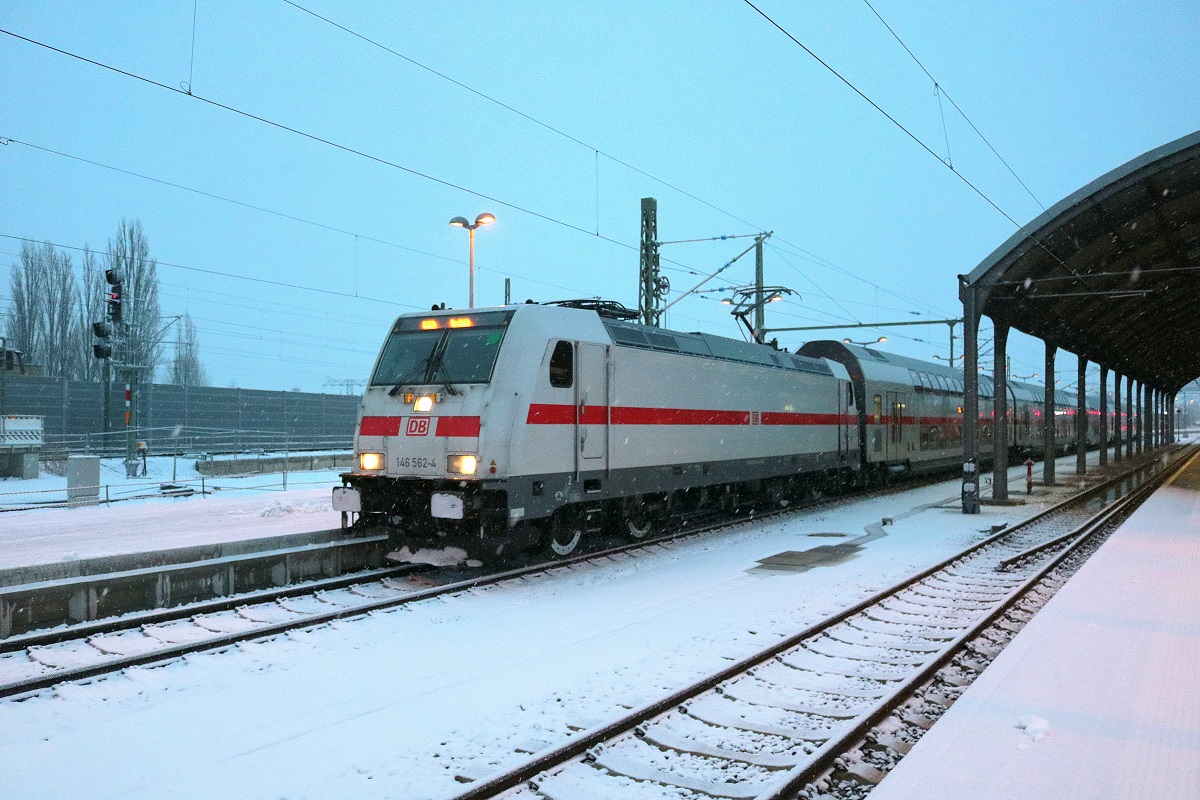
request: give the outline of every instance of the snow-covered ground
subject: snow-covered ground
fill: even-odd
[[[1200,798],[1200,581],[1200,463],[1197,459],[1187,472],[1159,491],[1129,518],[1007,647],[871,795],[872,800],[1042,798],[1061,800]]]
[[[110,486],[110,496],[129,500],[78,508],[40,508],[0,513],[0,569],[109,555],[142,552],[336,528],[340,526],[340,515],[331,508],[331,487],[340,485],[339,470],[289,472],[285,491],[282,473],[237,477],[210,477],[203,480],[204,493],[185,497],[161,497],[160,483],[173,481],[200,490],[201,480],[192,460],[151,457],[147,478],[127,479],[120,459],[104,459],[101,464],[101,482]],[[0,479],[0,507],[65,497],[66,478],[45,474],[36,480]]]
[[[224,477],[204,476],[196,469],[197,457],[151,456],[146,461],[146,475],[127,479],[123,460],[119,458],[103,458],[100,463],[99,501],[114,503],[133,501],[160,494],[162,485],[167,483],[197,491],[216,489],[282,490],[295,484],[302,485],[325,473],[292,470],[285,474],[279,470],[262,474]],[[0,476],[0,511],[17,508],[61,505],[67,501],[67,477],[49,471],[44,463],[38,479],[28,480]],[[238,460],[253,462],[257,457],[251,453],[234,456],[216,456],[211,460]],[[294,453],[297,458],[310,456],[344,454],[346,450]],[[271,453],[263,455],[272,459],[283,454]],[[65,470],[65,462],[58,462],[58,470]],[[340,470],[329,470],[335,474]]]
[[[468,592],[216,653],[197,655],[158,669],[136,669],[89,685],[69,685],[24,701],[0,703],[0,797],[56,798],[86,786],[95,797],[248,798],[443,798],[466,788],[456,777],[481,778],[552,744],[689,683],[976,541],[993,522],[1018,520],[1041,507],[986,507],[979,516],[962,516],[957,507],[957,480],[882,497],[852,501],[657,549]],[[863,548],[845,562],[798,572],[763,568],[757,562],[776,554],[859,539]],[[881,537],[865,536],[884,516],[896,518]]]

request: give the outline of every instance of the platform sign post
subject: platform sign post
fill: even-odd
[[[1032,458],[1027,458],[1025,463],[1026,471],[1026,489],[1027,495],[1031,495],[1034,481],[1033,478],[1033,472],[1034,462]]]

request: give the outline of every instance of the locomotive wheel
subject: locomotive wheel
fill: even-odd
[[[561,514],[553,521],[550,531],[549,545],[552,552],[558,556],[567,556],[577,549],[582,538],[583,532],[583,526],[580,520],[576,519],[576,515]]]
[[[640,504],[633,502],[626,505],[623,517],[624,529],[629,538],[636,541],[644,539],[652,533],[654,526],[652,518]]]

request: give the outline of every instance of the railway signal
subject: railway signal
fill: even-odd
[[[122,324],[123,285],[119,272],[114,269],[105,270],[105,280],[111,286],[105,297],[105,302],[108,306],[108,316],[114,324]]]
[[[93,354],[96,359],[107,359],[112,357],[112,347],[110,341],[113,331],[112,326],[107,323],[102,321],[92,323],[93,335],[102,341],[93,344]]]

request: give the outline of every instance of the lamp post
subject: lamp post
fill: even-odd
[[[877,340],[865,342],[854,341],[849,338],[845,338],[841,341],[845,343],[859,345],[864,347],[886,342],[889,339],[885,336],[880,336]]]
[[[448,222],[452,226],[468,229],[470,240],[469,275],[469,308],[474,308],[474,285],[475,277],[474,254],[474,235],[477,228],[495,222],[496,218],[493,214],[485,212],[478,215],[472,225],[465,217],[457,216]]]

